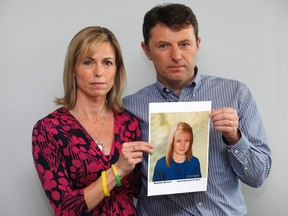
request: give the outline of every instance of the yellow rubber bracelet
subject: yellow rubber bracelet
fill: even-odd
[[[115,176],[116,183],[119,188],[121,185],[121,181],[116,167],[115,164],[112,164],[111,167]]]
[[[110,197],[110,194],[107,187],[106,178],[106,171],[102,171],[101,175],[102,179],[102,185],[104,196],[108,197],[109,195]]]

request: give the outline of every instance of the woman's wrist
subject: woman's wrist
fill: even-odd
[[[119,175],[118,170],[115,164],[112,164],[111,167],[114,174],[116,183],[119,188],[122,184],[121,185],[121,180]]]
[[[116,166],[119,177],[121,180],[126,174],[125,173],[118,164],[119,163],[115,163],[115,167]]]
[[[110,196],[110,192],[108,191],[107,182],[106,175],[106,171],[102,171],[101,175],[102,183],[102,189],[105,197]]]

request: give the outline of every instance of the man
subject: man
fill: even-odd
[[[260,187],[268,176],[271,166],[271,152],[268,145],[263,125],[254,100],[247,86],[237,81],[215,77],[201,75],[196,65],[196,58],[200,45],[201,39],[198,35],[198,24],[195,16],[190,8],[181,4],[169,4],[154,7],[144,16],[143,31],[144,41],[140,44],[148,59],[153,62],[157,76],[157,82],[146,87],[133,95],[124,98],[126,108],[140,119],[144,142],[148,140],[149,102],[158,102],[199,101],[212,101],[212,108],[211,115],[208,175],[208,182],[207,191],[203,192],[187,193],[147,197],[147,190],[147,154],[142,162],[143,186],[137,205],[139,215],[149,216],[160,215],[246,215],[247,211],[240,187],[240,181],[252,187]]]

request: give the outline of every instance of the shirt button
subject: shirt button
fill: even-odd
[[[201,206],[202,206],[202,202],[198,202],[198,205]]]
[[[243,168],[246,170],[249,168],[247,167]]]
[[[168,93],[171,91],[167,88],[164,88],[164,90],[167,94]]]
[[[234,153],[237,154],[238,152],[238,150],[235,150]]]

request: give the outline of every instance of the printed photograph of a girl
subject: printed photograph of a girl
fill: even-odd
[[[152,181],[158,181],[171,180],[193,178],[201,178],[201,173],[200,162],[198,158],[193,154],[193,132],[192,128],[188,123],[184,122],[179,122],[172,128],[169,135],[167,148],[166,155],[158,160],[155,166],[154,171],[153,177]]]
[[[199,178],[207,177],[208,150],[209,126],[207,123],[209,119],[209,111],[198,111],[196,112],[179,112],[157,113],[151,113],[151,119],[150,141],[154,148],[153,153],[150,157],[149,168],[149,182],[153,182],[173,180]]]

